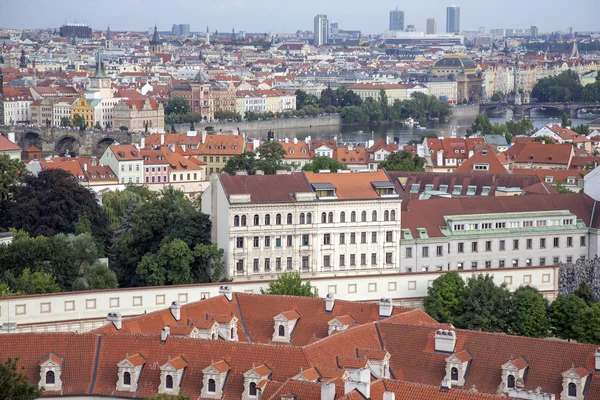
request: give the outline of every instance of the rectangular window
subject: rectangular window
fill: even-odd
[[[518,250],[519,248],[519,241],[520,240],[516,239],[514,240],[513,241],[513,250]]]
[[[505,260],[499,260],[499,268],[504,268],[505,266]]]
[[[556,256],[554,257],[553,258],[553,265],[555,265],[555,266],[559,264],[560,260],[561,259],[557,256]]]
[[[331,239],[330,234],[324,234],[323,237],[323,243],[324,245],[328,245],[331,244]]]
[[[355,254],[351,254],[350,257],[350,264],[351,266],[355,266],[356,264],[356,258]]]
[[[339,244],[345,244],[345,233],[340,233],[339,236]]]
[[[291,235],[287,235],[287,246],[289,247],[293,245],[293,236]]]
[[[237,261],[236,268],[237,272],[243,273],[244,271],[244,261],[245,260],[241,259]]]
[[[553,246],[556,248],[560,247],[559,246],[559,237],[555,237],[553,240]]]
[[[496,222],[495,224],[495,228],[498,229],[506,228],[506,223],[504,222]]]
[[[573,259],[573,257],[571,256],[567,256],[566,258],[566,262],[568,263],[572,263]]]
[[[309,235],[307,234],[303,234],[302,237],[302,246],[308,246],[309,244]]]
[[[342,253],[339,257],[339,265],[340,267],[344,267],[345,265],[345,255],[343,254]]]
[[[478,253],[478,242],[472,242],[472,252],[476,253],[477,251]]]
[[[377,232],[372,232],[372,243],[377,243]]]
[[[586,236],[580,236],[580,246],[586,246]]]
[[[407,247],[406,250],[406,258],[412,258],[412,247]]]
[[[253,246],[254,248],[258,248],[260,244],[259,243],[260,241],[258,236],[255,236],[253,239]]]
[[[472,269],[477,269],[478,265],[477,261],[472,261]]]
[[[275,267],[277,271],[280,271],[282,267],[281,264],[281,259],[282,258],[278,257],[276,259],[276,265]]]
[[[356,244],[356,235],[355,233],[351,233],[350,236],[350,243],[352,244]]]
[[[281,238],[280,236],[277,236],[276,239],[275,247],[282,247]]]
[[[325,255],[323,261],[324,267],[331,267],[331,256],[329,255]]]
[[[287,268],[288,270],[292,270],[292,257],[287,257]]]
[[[302,256],[302,270],[306,271],[309,270],[309,256]]]
[[[460,242],[457,245],[457,252],[460,253],[464,253],[464,243]]]
[[[546,262],[546,261],[545,257],[540,257],[539,261],[539,265],[541,266],[545,266]]]
[[[571,237],[567,237],[567,247],[573,247],[573,238]]]
[[[464,263],[462,262],[457,262],[457,270],[463,270],[464,268]]]
[[[371,256],[371,263],[372,265],[376,265],[377,263],[377,257],[376,253],[372,253]]]
[[[386,242],[392,242],[393,240],[393,232],[391,231],[386,231]]]
[[[546,239],[544,238],[540,238],[540,249],[542,249],[546,248]]]
[[[386,252],[386,264],[392,264],[392,261],[393,257],[392,253],[388,252],[387,254]]]
[[[429,256],[428,247],[429,246],[423,246],[422,249],[422,256],[423,258],[427,258]]]
[[[505,240],[500,240],[499,243],[499,249],[500,251],[504,251],[505,249]]]
[[[367,265],[366,264],[366,255],[365,253],[361,253],[361,266]]]
[[[264,246],[267,248],[270,248],[271,246],[271,240],[270,236],[265,236],[264,242]]]
[[[259,260],[258,258],[254,258],[253,261],[253,270],[254,272],[258,272],[259,270]]]
[[[485,262],[485,266],[486,270],[487,268],[491,268],[492,264],[492,261],[488,261],[490,260],[486,261]]]
[[[436,246],[436,256],[443,256],[443,246]]]
[[[243,248],[244,246],[244,238],[242,237],[237,237],[236,242],[236,247],[239,248]]]
[[[264,270],[266,271],[270,271],[271,267],[270,269],[270,258],[265,258],[264,263]]]
[[[361,235],[361,244],[363,244],[367,242],[366,239],[366,232],[362,232]]]
[[[512,259],[512,267],[517,267],[518,265],[518,259]]]
[[[526,261],[526,263],[525,263],[527,267],[531,266],[532,264],[532,260],[531,258],[527,258]]]
[[[485,244],[485,251],[487,251],[488,252],[492,250],[492,242],[490,241],[486,241]]]

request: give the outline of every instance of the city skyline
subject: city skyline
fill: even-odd
[[[188,0],[174,0],[169,3],[173,6],[165,9],[163,4],[157,0],[137,0],[90,2],[83,7],[73,0],[58,0],[44,4],[34,0],[4,0],[0,6],[0,28],[17,29],[57,28],[66,22],[80,22],[89,24],[95,30],[105,29],[109,24],[114,31],[124,30],[143,31],[157,23],[160,31],[170,31],[173,23],[190,24],[192,32],[204,32],[207,24],[212,31],[230,32],[232,26],[237,26],[236,30],[252,32],[294,32],[298,30],[313,30],[313,17],[318,14],[326,14],[331,22],[338,22],[341,29],[358,29],[367,34],[383,33],[389,26],[389,12],[397,7],[405,13],[405,25],[414,24],[417,31],[424,31],[426,19],[432,17],[445,23],[447,7],[453,4],[445,0],[431,0],[425,8],[420,4],[399,4],[391,1],[379,2],[376,7],[369,7],[359,3],[349,5],[336,2],[321,3],[314,1],[292,4],[279,8],[263,0],[258,0],[251,3],[245,0],[227,0],[223,2],[213,1],[202,7]],[[464,0],[455,4],[461,8],[461,30],[473,30],[482,26],[486,29],[518,28],[525,29],[532,25],[538,26],[540,32],[565,31],[573,25],[575,31],[586,31],[599,29],[593,17],[600,14],[600,3],[592,0],[574,0],[570,5],[568,13],[560,12],[558,0],[552,0],[523,3],[516,0],[508,0],[502,3],[485,4],[471,0]],[[557,12],[547,15],[538,13],[542,4],[545,9],[556,7]],[[37,12],[24,13],[24,9]],[[269,12],[260,12],[261,8]],[[518,9],[518,13],[511,12]]]

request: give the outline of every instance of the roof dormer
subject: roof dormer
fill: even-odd
[[[318,382],[321,377],[321,376],[316,368],[312,368],[304,370],[301,369],[300,373],[292,378],[292,379],[300,381],[309,382]]]
[[[136,392],[138,388],[138,384],[141,374],[142,368],[146,361],[146,360],[140,353],[130,356],[128,354],[126,358],[117,364],[118,370],[118,379],[115,391],[123,391]]]
[[[469,352],[465,350],[451,355],[445,359],[446,363],[446,373],[445,377],[448,387],[455,386],[464,386],[466,377],[468,370],[469,365],[472,358]]]
[[[281,313],[274,317],[274,331],[272,341],[277,342],[281,342],[290,343],[292,333],[300,316],[296,310],[292,310],[288,311],[285,311]]]
[[[357,358],[366,358],[370,362],[371,366],[371,373],[378,379],[390,377],[389,368],[390,353],[385,350],[371,349],[363,349],[357,348]]]
[[[176,395],[179,393],[185,369],[187,366],[187,361],[181,355],[173,359],[170,359],[160,367],[160,378],[159,393],[164,393],[172,395]]]
[[[261,364],[263,365],[255,366],[250,370],[244,373],[244,391],[242,397],[245,400],[255,399],[258,398],[258,387],[260,383],[266,380],[271,376],[272,370],[265,364]]]
[[[62,370],[63,358],[51,353],[39,362],[40,371],[40,380],[38,386],[46,391],[62,391]]]
[[[222,360],[217,362],[213,362],[210,366],[202,370],[203,376],[201,395],[202,398],[215,398],[219,399],[222,398],[225,384],[226,383],[228,374],[231,368],[229,364],[226,361]]]
[[[567,371],[563,372],[562,376],[563,380],[562,384],[563,388],[561,395],[561,400],[584,400],[589,384],[592,372],[585,368],[581,367],[576,368],[573,366]]]
[[[508,393],[509,389],[523,389],[527,370],[529,365],[527,361],[522,357],[510,360],[501,366],[502,370],[502,381],[501,385],[504,393]]]
[[[198,321],[193,323],[193,326],[198,330],[198,334],[197,338],[209,340],[219,340],[219,327],[220,327],[219,323],[213,320],[204,320]]]
[[[169,332],[171,336],[187,337],[194,338],[200,338],[200,334],[198,329],[192,325],[169,325],[170,332]]]
[[[333,319],[328,322],[328,335],[330,335],[334,332],[344,331],[348,329],[350,326],[355,324],[355,321],[353,317],[349,315],[342,315],[344,316],[339,316]]]
[[[232,315],[215,315],[211,318],[218,323],[218,333],[220,337],[224,340],[231,341],[239,341],[237,329],[238,318],[231,314]]]

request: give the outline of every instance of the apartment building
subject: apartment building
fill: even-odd
[[[109,166],[113,172],[114,171],[118,178],[118,183],[134,183],[139,184],[143,182],[144,175],[143,164],[143,156],[135,145],[110,145],[105,151],[100,160],[100,164]]]
[[[429,94],[429,89],[424,84],[384,84],[362,83],[358,83],[348,87],[348,89],[354,91],[363,101],[370,97],[375,100],[379,100],[381,91],[384,91],[388,99],[388,105],[392,106],[395,100],[409,100],[412,93],[421,92],[419,93]]]

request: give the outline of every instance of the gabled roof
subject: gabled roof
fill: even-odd
[[[383,169],[373,172],[326,173],[304,172],[307,180],[310,184],[329,183],[335,187],[336,194],[339,200],[379,199],[380,196],[373,187],[372,182],[391,182]]]
[[[539,142],[532,142],[530,143],[517,143],[510,147],[505,153],[509,161],[513,163],[527,163],[535,164],[539,163],[544,164],[554,164],[568,167],[573,151],[573,147],[569,144],[546,144]]]
[[[114,145],[108,146],[118,161],[126,161],[141,160],[143,159],[140,151],[134,145],[128,144],[130,145]]]
[[[456,170],[455,172],[497,174],[508,174],[508,172],[503,165],[501,160],[493,147],[490,144],[486,143],[461,165]],[[475,169],[475,166],[487,165],[487,169]]]
[[[363,357],[359,358],[355,356],[337,356],[337,364],[339,368],[344,369],[360,369],[369,367],[369,360]]]
[[[232,176],[225,174],[218,174],[219,178],[227,196],[239,194],[249,194],[251,203],[283,203],[296,202],[295,193],[307,193],[312,191],[302,173],[297,172],[292,174],[276,175]]]
[[[221,361],[214,362],[208,367],[203,370],[204,371],[205,371],[211,368],[215,370],[220,373],[228,372],[231,368],[230,364],[228,363],[224,360],[219,360]]]
[[[286,311],[282,312],[275,317],[273,318],[277,319],[280,317],[284,319],[289,321],[298,319],[299,317],[300,319],[300,314],[295,310],[289,310],[291,311]]]
[[[135,367],[138,366],[143,365],[146,363],[146,359],[141,355],[138,352],[137,354],[130,356],[126,357],[122,362],[127,362]]]
[[[63,358],[58,356],[55,354],[51,352],[51,353],[40,361],[39,365],[44,365],[48,363],[51,363],[57,365],[62,365],[63,361]]]
[[[187,363],[186,359],[181,356],[179,356],[173,359],[169,359],[163,366],[163,367],[168,366],[170,366],[176,370],[179,370],[184,368],[187,367],[188,363]]]
[[[22,149],[19,146],[14,143],[10,141],[4,136],[0,135],[0,152],[9,151],[18,151]]]

